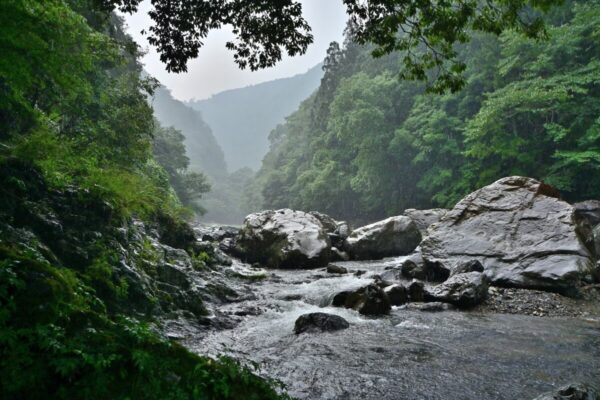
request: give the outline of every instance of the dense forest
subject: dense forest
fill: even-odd
[[[208,189],[204,175],[189,171],[182,132],[156,124],[149,101],[158,82],[142,73],[139,47],[124,33],[122,20],[94,1],[11,1],[0,1],[0,203],[0,397],[4,399],[47,398],[164,398],[240,398],[241,393],[250,398],[279,398],[269,382],[260,379],[235,362],[199,357],[160,336],[150,324],[167,297],[141,266],[149,258],[142,252],[151,250],[135,231],[134,220],[158,230],[163,240],[184,248],[203,261],[209,256],[185,244],[187,207]],[[199,316],[203,311],[201,299],[195,301]],[[134,250],[137,234],[139,247]]]
[[[600,197],[600,82],[600,6],[596,1],[570,2],[548,14],[548,40],[533,40],[511,31],[501,35],[477,34],[470,43],[461,45],[457,56],[466,64],[465,87],[456,93],[430,94],[422,82],[398,80],[398,71],[404,59],[400,52],[375,59],[371,58],[372,46],[357,44],[353,39],[356,28],[351,24],[347,26],[343,46],[332,42],[324,63],[325,74],[318,90],[270,134],[271,147],[257,178],[255,190],[248,194],[250,201],[263,208],[287,207],[318,210],[343,219],[364,221],[401,213],[406,208],[449,207],[470,191],[508,175],[533,176],[557,187],[569,201]]]

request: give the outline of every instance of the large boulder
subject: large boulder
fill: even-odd
[[[433,287],[425,289],[425,300],[430,301],[439,301],[453,304],[458,307],[465,308],[472,307],[482,302],[487,297],[488,289],[488,279],[482,272],[468,272],[454,275],[443,283]]]
[[[451,271],[466,261],[479,260],[484,268],[484,272],[495,285],[529,288],[571,293],[579,282],[582,272],[590,263],[590,253],[577,234],[573,207],[559,198],[556,190],[545,184],[530,178],[522,177],[506,177],[469,195],[461,201],[438,222],[429,228],[426,237],[421,244],[422,255],[425,262],[432,263]]]
[[[414,221],[408,217],[404,216],[395,216],[354,230],[345,241],[345,248],[354,259],[378,259],[386,257],[406,255],[411,253],[419,244],[421,240],[421,235]]]
[[[429,226],[440,221],[441,218],[446,214],[448,210],[440,208],[434,209],[428,209],[424,210],[414,209],[406,209],[403,214],[404,215],[410,218],[414,221],[422,235],[424,236]]]
[[[301,268],[324,267],[329,263],[331,244],[324,226],[315,216],[305,212],[288,209],[275,210],[270,210],[248,215],[245,220],[237,240],[237,247],[245,260],[250,263],[259,263],[270,268]]]
[[[295,321],[294,333],[298,334],[306,332],[335,331],[345,329],[349,327],[349,323],[343,318],[336,315],[318,312],[312,313],[302,315]]]

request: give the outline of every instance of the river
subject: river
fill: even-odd
[[[251,288],[253,295],[242,301],[223,306],[221,311],[239,315],[241,310],[259,310],[243,317],[242,321],[232,329],[214,331],[186,339],[185,344],[199,353],[224,354],[259,363],[263,374],[278,379],[285,384],[290,395],[299,399],[429,399],[459,400],[479,399],[529,399],[563,384],[578,381],[600,384],[600,321],[568,318],[543,318],[527,316],[456,311],[432,312],[413,311],[402,307],[394,307],[388,316],[375,318],[365,317],[354,311],[329,306],[332,296],[341,290],[357,288],[372,281],[372,276],[381,272],[388,266],[397,265],[401,259],[388,259],[375,262],[352,262],[338,263],[353,272],[359,270],[368,271],[359,277],[352,274],[334,276],[321,270],[268,270],[268,278],[245,286]],[[294,321],[302,314],[316,311],[340,315],[350,323],[350,328],[337,332],[293,334]]]

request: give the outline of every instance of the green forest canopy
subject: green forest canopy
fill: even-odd
[[[568,200],[600,198],[600,18],[600,4],[596,1],[576,1],[556,9],[546,17],[549,40],[533,40],[511,30],[498,36],[476,32],[470,42],[460,47],[457,57],[467,65],[464,90],[453,94],[429,95],[423,83],[397,80],[398,65],[404,61],[400,52],[374,60],[370,56],[373,47],[356,43],[354,25],[349,23],[344,47],[332,42],[325,62],[325,75],[317,92],[271,134],[271,148],[258,175],[255,191],[247,196],[262,208],[288,207],[319,210],[340,218],[362,221],[400,213],[406,208],[449,207],[472,190],[507,175],[524,175],[542,179],[560,189]]]

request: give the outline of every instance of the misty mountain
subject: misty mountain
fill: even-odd
[[[223,177],[227,172],[227,166],[225,160],[223,151],[214,136],[209,125],[203,119],[200,113],[189,107],[185,104],[173,98],[170,92],[165,87],[160,87],[155,93],[152,103],[155,116],[163,126],[167,127],[171,126],[181,131],[185,138],[186,153],[190,160],[189,169],[195,171],[206,173],[210,178]]]
[[[295,111],[303,100],[310,96],[319,85],[323,73],[320,63],[303,74],[299,74],[292,77],[275,80],[243,88],[230,90],[217,94],[206,100],[197,100],[186,103],[196,110],[201,111],[203,118],[211,127],[216,138],[224,151],[227,164],[232,171],[245,167],[249,167],[256,170],[260,167],[263,156],[267,153],[269,146],[268,135],[277,125],[284,122],[285,117]]]

